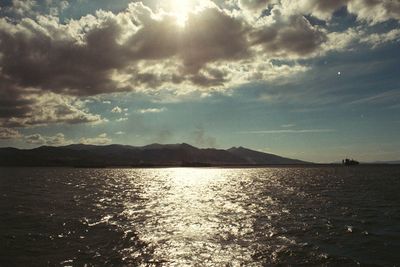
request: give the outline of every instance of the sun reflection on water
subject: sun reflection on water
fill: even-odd
[[[230,174],[231,170],[223,169],[174,168],[169,169],[158,169],[150,170],[154,179],[150,180],[148,186],[144,190],[142,196],[146,203],[141,213],[141,218],[136,221],[141,225],[137,229],[142,240],[156,246],[155,257],[158,261],[166,261],[170,264],[184,265],[193,262],[221,262],[243,262],[250,261],[251,254],[243,236],[252,232],[252,220],[251,213],[237,201],[238,196],[242,201],[245,196],[233,187],[240,185]],[[138,207],[127,202],[127,207],[132,210],[131,217],[139,216],[135,211]],[[238,242],[240,238],[242,245]]]

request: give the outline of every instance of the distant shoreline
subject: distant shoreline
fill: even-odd
[[[0,168],[57,168],[80,169],[153,169],[176,168],[189,168],[210,169],[217,168],[230,169],[228,168],[237,169],[247,169],[270,168],[308,168],[329,167],[352,168],[375,167],[396,167],[400,166],[400,164],[380,163],[365,163],[355,166],[345,166],[341,164],[328,164],[323,163],[319,164],[283,164],[261,165],[223,165],[201,166],[191,166],[171,165],[137,166],[128,166],[124,165],[118,166],[81,166],[59,165],[0,165]]]
[[[311,167],[336,166],[351,167],[345,166],[341,162],[317,163],[283,157],[278,155],[257,151],[242,147],[234,147],[227,149],[205,148],[198,148],[185,143],[179,144],[151,144],[146,146],[138,147],[126,145],[107,145],[103,146],[76,144],[58,147],[44,146],[32,149],[0,148],[0,166],[19,167],[58,167],[81,168],[175,168],[180,167],[203,168],[254,168]],[[380,165],[387,166],[398,163],[399,162],[381,162],[361,163],[362,166]]]

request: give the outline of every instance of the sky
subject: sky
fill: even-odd
[[[348,157],[364,161],[379,161],[400,160],[400,1],[394,0],[231,0],[227,1],[195,0],[92,1],[86,0],[2,0],[0,4],[0,147],[32,148],[44,145],[59,146],[75,143],[106,145],[111,144],[145,145],[152,143],[187,143],[200,147],[229,148],[233,146],[242,146],[261,151],[316,162],[336,162]]]

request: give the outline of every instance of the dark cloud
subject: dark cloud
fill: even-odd
[[[6,105],[0,109],[4,113],[0,118],[0,125],[10,127],[25,127],[61,123],[73,124],[84,123],[99,123],[105,121],[101,116],[90,113],[86,108],[84,103],[76,98],[49,93],[45,94],[40,94],[33,92],[25,92],[25,95],[10,95],[9,100],[13,103],[18,103],[18,106],[13,107],[9,105]]]
[[[178,32],[175,18],[171,16],[166,16],[161,20],[150,19],[151,11],[148,11],[147,16],[137,22],[141,27],[127,41],[125,45],[129,56],[132,61],[141,60],[156,60],[168,58],[176,55],[179,51],[180,37],[182,33]],[[140,8],[146,10],[143,6]],[[141,10],[137,8],[135,10]]]
[[[28,113],[32,111],[32,107],[31,106],[34,102],[34,100],[23,98],[23,91],[11,83],[10,83],[5,80],[0,80],[0,120],[3,118],[12,118],[10,117],[20,118],[25,117]]]
[[[247,40],[247,34],[249,29],[245,22],[234,18],[225,13],[213,8],[209,8],[195,15],[189,16],[186,26],[188,30],[185,32],[182,49],[181,51],[185,67],[191,72],[196,71],[209,62],[228,60],[239,60],[249,56],[249,44]]]
[[[346,7],[349,12],[357,16],[358,20],[363,20],[373,24],[393,19],[400,20],[400,2],[391,0],[334,0],[330,1],[320,0],[305,0],[295,1],[283,0],[283,8],[288,8],[298,14],[310,14],[321,19],[329,20],[334,12],[343,7]]]
[[[118,27],[113,23],[106,21],[99,24],[97,28],[90,30],[84,37],[85,43],[80,43],[67,34],[62,32],[68,30],[63,26],[58,24],[50,18],[42,17],[42,21],[35,21],[28,19],[21,21],[19,25],[13,25],[3,22],[0,26],[0,46],[2,73],[19,86],[28,87],[34,87],[59,93],[78,95],[92,95],[107,91],[117,91],[109,75],[112,68],[117,68],[121,66],[118,57],[116,38],[118,34]]]
[[[314,53],[318,51],[323,43],[327,40],[326,34],[320,29],[315,26],[313,26],[302,16],[297,15],[283,16],[280,9],[276,8],[272,10],[271,19],[272,17],[272,22],[269,17],[264,20],[266,20],[265,24],[252,34],[253,44],[260,45],[267,54],[270,55],[287,58],[294,57],[303,57]]]
[[[224,84],[227,80],[227,75],[228,74],[223,71],[216,68],[205,68],[204,70],[190,77],[192,83],[203,87],[220,86]]]

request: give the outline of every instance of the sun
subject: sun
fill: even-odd
[[[190,11],[193,6],[193,1],[189,0],[172,0],[168,1],[169,5],[168,8],[172,14],[176,17],[176,21],[177,23],[180,27],[184,27],[186,24],[188,17]]]

